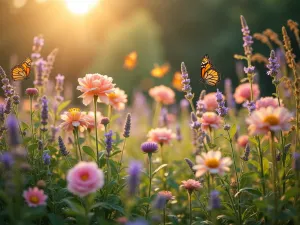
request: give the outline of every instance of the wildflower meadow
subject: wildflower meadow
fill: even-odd
[[[149,88],[147,92],[135,92],[130,102],[126,92],[119,87],[120,81],[104,71],[84,74],[77,80],[71,80],[77,87],[72,94],[80,99],[80,105],[65,97],[65,75],[52,73],[59,52],[56,48],[46,57],[42,51],[48,40],[39,35],[34,37],[31,58],[16,68],[15,75],[0,68],[1,83],[4,100],[0,105],[0,224],[7,225],[65,225],[111,225],[115,224],[136,225],[191,225],[218,224],[257,225],[264,224],[283,225],[300,225],[300,65],[296,60],[296,51],[292,48],[300,48],[300,36],[298,24],[290,19],[283,27],[280,35],[269,29],[261,33],[250,33],[255,24],[247,24],[246,19],[240,15],[241,32],[237,33],[243,41],[239,54],[229,55],[244,66],[239,86],[233,87],[230,77],[211,66],[210,61],[202,61],[202,79],[192,80],[188,72],[189,61],[182,62],[170,85],[160,84]],[[267,86],[274,86],[275,93],[269,96],[262,96],[256,66],[259,62],[264,64],[262,76],[271,77]],[[166,63],[155,66],[148,76],[158,81],[169,71],[171,65]],[[133,70],[139,61],[137,52],[133,51],[124,59],[124,70]],[[19,82],[26,82],[28,76],[34,77],[34,82],[22,93],[16,87]],[[269,56],[256,53],[253,45],[254,41],[269,48]],[[198,97],[193,91],[192,87],[200,86],[202,91]],[[47,92],[51,83],[55,83],[54,92]],[[175,95],[184,92],[184,98],[179,100]],[[208,93],[207,87],[215,90]]]

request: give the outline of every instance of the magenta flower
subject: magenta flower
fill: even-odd
[[[78,196],[83,197],[91,193],[95,192],[99,189],[103,187],[104,183],[104,175],[102,170],[98,168],[97,164],[94,162],[84,162],[82,161],[77,164],[71,169],[68,171],[67,178],[68,185],[67,187],[69,191]]]
[[[23,192],[23,196],[25,199],[25,200],[29,207],[35,207],[39,206],[46,205],[46,201],[48,197],[48,196],[44,194],[44,191],[39,189],[36,187],[32,188],[30,188],[27,190]]]

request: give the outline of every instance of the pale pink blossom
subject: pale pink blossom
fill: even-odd
[[[86,105],[90,104],[93,100],[94,96],[98,96],[98,102],[103,102],[107,104],[109,103],[108,94],[113,93],[115,84],[111,83],[114,81],[113,80],[112,78],[107,76],[108,75],[94,74],[85,74],[87,75],[83,78],[78,78],[79,86],[77,86],[77,90],[81,91],[83,94],[79,96],[79,98],[83,98],[83,104]]]
[[[218,106],[217,100],[216,97],[216,92],[213,92],[205,95],[203,100],[202,103],[204,103],[205,109],[208,111],[215,111]],[[226,96],[222,95],[223,99],[225,99],[225,97]]]
[[[191,192],[195,190],[200,190],[198,189],[202,188],[202,186],[200,182],[192,179],[190,179],[186,181],[182,181],[182,185],[180,185],[188,191]]]
[[[251,101],[251,92],[250,83],[245,83],[240,85],[235,89],[234,97],[237,104],[238,103],[242,103],[248,100],[249,101]],[[253,100],[255,100],[259,97],[260,93],[260,92],[259,88],[257,84],[253,84],[252,86],[253,94]]]
[[[173,133],[171,129],[165,128],[157,128],[149,131],[147,137],[148,137],[148,141],[152,141],[157,143],[161,145],[166,144],[170,144],[170,143],[174,138],[175,140],[176,135],[177,134]]]
[[[223,122],[222,118],[219,116],[214,112],[204,112],[202,116],[200,120],[200,121],[202,125],[202,129],[206,130],[210,129],[208,128],[215,129],[220,128]]]
[[[102,170],[98,168],[97,164],[94,162],[87,162],[81,161],[68,171],[67,177],[67,181],[68,185],[67,187],[70,192],[78,196],[83,197],[91,193],[93,193],[103,187],[104,183],[104,174]]]
[[[92,130],[95,128],[95,117],[94,119],[95,113],[93,111],[89,111],[87,114],[85,111],[85,120],[88,122],[87,129]],[[104,126],[101,123],[101,121],[103,117],[101,113],[101,112],[98,111],[96,114],[97,118],[97,128],[103,130],[104,130]]]
[[[70,110],[61,115],[61,118],[64,122],[61,123],[60,126],[63,130],[68,131],[72,131],[75,129],[73,128],[78,128],[78,130],[82,132],[88,128],[89,124],[86,118],[86,114],[83,112],[81,112],[79,108],[71,108]]]
[[[48,197],[48,196],[44,194],[44,191],[39,189],[36,187],[32,188],[30,188],[27,190],[23,192],[23,196],[25,199],[25,200],[29,207],[35,207],[39,206],[46,205],[46,201]]]
[[[149,90],[149,95],[157,102],[161,103],[165,105],[169,105],[174,103],[175,101],[175,92],[170,88],[163,85],[158,86],[154,87]]]
[[[277,131],[286,131],[290,130],[291,126],[290,122],[292,118],[291,114],[287,109],[283,107],[279,107],[275,108],[271,106],[270,106],[266,108],[260,108],[259,110],[255,110],[246,120],[246,121],[249,126],[248,125],[248,130],[250,135],[266,134],[270,131],[276,132]]]
[[[207,172],[209,172],[212,174],[216,174],[223,175],[225,171],[226,172],[230,171],[230,165],[232,164],[232,160],[228,157],[221,158],[221,152],[219,151],[210,151],[206,153],[204,152],[200,155],[202,156],[196,156],[196,165],[192,168],[196,170],[196,177],[199,177],[203,175]]]
[[[238,137],[237,143],[239,147],[244,148],[245,148],[249,141],[249,136],[247,135],[242,135]]]
[[[277,98],[269,97],[263,97],[259,99],[256,102],[256,110],[260,109],[261,108],[266,108],[270,106],[274,108],[278,107],[279,106],[278,101],[278,99]],[[282,101],[281,99],[280,102],[280,106],[283,106]]]
[[[159,197],[160,196],[163,196],[166,200],[167,201],[172,200],[176,199],[175,198],[170,191],[162,191],[158,192]]]
[[[119,88],[115,88],[113,93],[108,94],[109,102],[109,104],[116,110],[120,111],[124,109],[125,107],[125,103],[127,103],[127,96],[124,91]]]

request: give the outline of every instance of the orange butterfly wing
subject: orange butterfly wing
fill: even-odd
[[[173,77],[172,83],[173,87],[179,91],[181,91],[183,86],[182,81],[181,72],[176,72]]]
[[[163,64],[162,66],[154,65],[154,67],[151,71],[151,75],[154,77],[162,78],[164,76],[168,73],[170,69],[170,65],[167,63]]]
[[[138,52],[134,51],[132,52],[125,57],[124,63],[124,67],[127,69],[131,70],[135,68],[137,63],[137,53]]]
[[[26,58],[26,60],[20,65],[16,65],[16,66],[12,68],[12,77],[14,81],[16,81],[26,79],[29,77],[31,66],[31,62],[32,62],[30,58]]]
[[[212,64],[210,60],[208,55],[207,54],[203,57],[201,65],[201,80],[207,84],[211,86],[216,86],[221,79],[219,72],[214,69]]]

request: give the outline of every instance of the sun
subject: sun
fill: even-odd
[[[100,0],[65,0],[66,5],[68,9],[72,12],[76,14],[82,14],[80,15],[86,14],[94,7],[96,6],[99,1]]]

